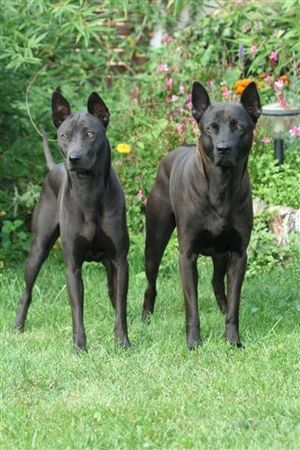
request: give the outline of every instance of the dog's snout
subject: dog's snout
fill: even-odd
[[[79,152],[71,152],[68,157],[70,162],[78,162],[81,158],[81,156]]]
[[[225,153],[229,151],[231,147],[229,143],[223,142],[221,142],[216,145],[218,146],[216,146],[219,153]]]

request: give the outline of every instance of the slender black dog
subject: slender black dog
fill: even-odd
[[[127,332],[126,309],[128,282],[128,269],[127,256],[129,244],[124,195],[118,179],[111,166],[111,154],[110,147],[106,134],[106,128],[109,122],[109,112],[104,102],[95,92],[90,95],[87,105],[88,112],[71,113],[69,104],[59,92],[54,92],[52,98],[52,110],[54,123],[57,128],[58,142],[65,163],[55,165],[48,149],[46,138],[44,134],[44,149],[49,172],[45,180],[40,198],[35,210],[33,220],[33,242],[27,262],[25,273],[26,288],[20,300],[15,325],[18,330],[23,330],[27,312],[31,302],[32,288],[41,266],[59,235],[67,268],[67,285],[72,310],[73,328],[73,342],[76,349],[86,350],[86,337],[83,321],[83,298],[84,292],[81,272],[84,261],[101,261],[107,270],[109,296],[116,313],[115,333],[119,344],[124,347],[130,346]]]
[[[212,105],[205,89],[199,82],[194,82],[192,90],[192,113],[201,131],[201,135],[196,149],[182,147],[168,154],[160,164],[155,182],[146,206],[146,239],[145,260],[148,285],[144,298],[143,319],[147,321],[153,312],[156,294],[156,280],[163,252],[176,225],[180,250],[179,264],[185,302],[187,343],[189,350],[201,344],[197,288],[198,279],[197,266],[197,259],[200,254],[212,257],[214,269],[212,284],[219,307],[226,318],[226,337],[229,342],[238,346],[242,346],[239,335],[239,317],[240,295],[246,267],[247,257],[246,251],[250,238],[253,221],[251,190],[247,167],[248,156],[251,148],[254,128],[261,111],[261,106],[255,83],[250,83],[242,94],[240,104],[218,104]],[[227,274],[227,294],[225,294],[224,278]]]

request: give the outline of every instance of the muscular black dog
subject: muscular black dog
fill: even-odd
[[[129,243],[127,227],[124,195],[118,179],[111,166],[111,157],[110,146],[105,132],[109,121],[109,112],[104,102],[94,91],[87,100],[88,112],[72,113],[68,103],[59,93],[54,92],[52,99],[53,122],[57,128],[58,142],[65,163],[55,165],[47,147],[46,137],[44,135],[44,149],[49,171],[44,183],[41,195],[34,213],[33,224],[33,244],[26,264],[25,277],[26,288],[20,300],[15,325],[18,330],[23,330],[27,312],[30,305],[33,286],[41,266],[59,235],[67,268],[67,285],[72,310],[73,330],[73,342],[76,349],[86,350],[86,336],[83,321],[83,296],[84,292],[81,272],[84,261],[101,261],[107,270],[109,296],[116,313],[115,332],[119,344],[125,347],[130,346],[127,333],[126,308],[128,281],[128,269],[127,256]]]
[[[143,319],[147,321],[153,312],[156,294],[156,281],[159,266],[163,253],[173,231],[176,225],[180,250],[179,264],[185,302],[187,343],[189,350],[201,344],[197,288],[198,279],[197,266],[197,259],[200,254],[212,257],[214,269],[212,284],[219,307],[226,318],[226,337],[229,342],[238,346],[242,346],[239,335],[239,317],[240,295],[246,267],[247,257],[246,251],[250,238],[253,220],[251,189],[248,175],[247,162],[252,143],[254,127],[261,111],[260,102],[255,83],[250,83],[244,91],[239,104],[218,104],[212,105],[205,89],[199,82],[194,82],[192,92],[192,113],[202,133],[196,148],[182,147],[168,154],[160,164],[155,182],[146,206],[146,239],[145,260],[148,285],[144,298]],[[224,276],[227,275],[227,294],[225,294]]]

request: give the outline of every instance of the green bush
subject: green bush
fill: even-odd
[[[255,147],[249,163],[252,185],[253,195],[262,199],[267,203],[271,205],[285,205],[300,209],[300,198],[299,194],[300,176],[299,168],[300,166],[300,160],[299,145],[294,142],[285,152],[285,161],[283,165],[279,166],[274,158],[272,144],[260,144]]]

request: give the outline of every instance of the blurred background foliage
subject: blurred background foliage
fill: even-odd
[[[74,110],[84,110],[89,94],[95,89],[103,98],[111,111],[111,120],[108,133],[113,152],[113,163],[119,174],[127,197],[129,226],[132,238],[132,247],[141,253],[143,224],[143,204],[153,181],[159,159],[182,142],[194,143],[198,133],[190,118],[189,94],[193,80],[198,79],[207,86],[213,99],[220,101],[227,91],[229,100],[238,98],[234,92],[235,82],[240,79],[255,79],[259,85],[263,104],[276,99],[275,81],[286,76],[285,96],[290,102],[299,99],[300,8],[298,0],[263,1],[183,0],[56,0],[0,0],[0,37],[1,83],[0,126],[1,132],[0,165],[0,220],[2,244],[0,260],[19,260],[28,246],[28,232],[33,208],[46,172],[41,141],[35,126],[42,123],[49,135],[52,151],[56,159],[60,159],[51,118],[50,101],[53,90],[60,90],[69,101]],[[272,157],[272,146],[257,140],[250,163],[254,192],[263,192],[264,200],[274,202],[277,188],[280,203],[299,207],[299,199],[295,194],[295,188],[299,183],[299,153],[296,141],[291,141],[279,183],[271,181],[278,171]],[[132,151],[126,154],[117,153],[116,148],[119,143],[127,143]],[[261,182],[270,187],[261,190]],[[269,58],[274,52],[277,58]]]

